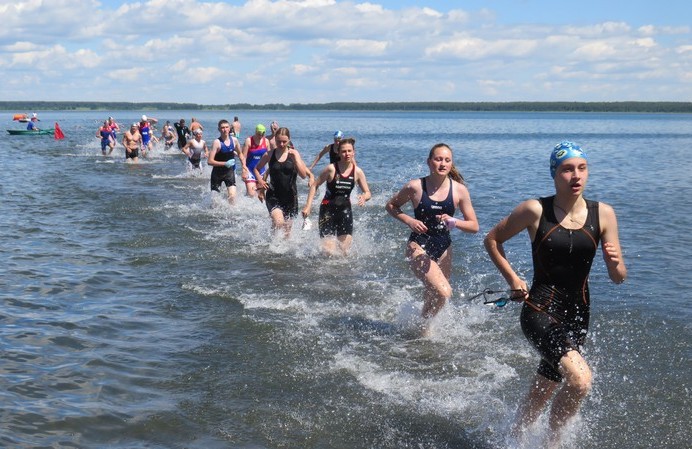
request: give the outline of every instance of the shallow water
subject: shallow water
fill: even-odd
[[[319,255],[317,230],[301,231],[298,221],[289,241],[272,237],[265,207],[242,196],[233,208],[209,191],[209,167],[201,174],[189,171],[178,152],[158,149],[138,166],[124,164],[121,146],[110,159],[102,157],[95,132],[104,115],[113,115],[122,123],[134,122],[139,114],[115,111],[103,114],[91,112],[43,112],[43,121],[58,121],[67,139],[1,135],[0,277],[2,369],[0,447],[157,448],[339,448],[368,447],[397,448],[489,448],[517,446],[507,440],[507,428],[539,360],[519,331],[518,307],[493,308],[463,299],[485,288],[504,285],[482,248],[483,234],[521,200],[552,193],[547,160],[551,146],[563,139],[578,141],[589,153],[591,174],[586,196],[615,206],[630,279],[620,287],[608,282],[603,261],[598,257],[591,274],[592,326],[585,354],[594,371],[594,389],[568,435],[565,448],[688,447],[690,439],[690,306],[687,297],[690,273],[692,190],[688,150],[692,145],[692,117],[687,115],[601,114],[326,112],[196,112],[211,142],[216,120],[239,114],[246,130],[275,119],[292,130],[292,140],[309,164],[337,128],[356,137],[357,159],[367,176],[374,197],[364,208],[355,208],[354,252],[348,259],[324,259]],[[442,311],[431,339],[411,339],[406,333],[419,310],[421,290],[402,257],[408,229],[385,214],[384,202],[408,180],[428,173],[425,162],[429,148],[440,140],[451,145],[469,187],[481,227],[477,235],[454,233],[453,301]],[[512,261],[527,278],[531,277],[530,246],[524,235],[506,245]],[[190,116],[190,111],[160,112],[161,120]],[[304,180],[298,186],[303,201],[307,190]],[[539,438],[518,447],[539,447]],[[12,113],[2,116],[9,129]]]

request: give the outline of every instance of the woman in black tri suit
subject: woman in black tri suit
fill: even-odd
[[[424,287],[422,316],[425,320],[421,331],[424,336],[430,333],[430,320],[437,314],[451,296],[452,290],[449,281],[451,274],[451,242],[450,231],[455,228],[465,232],[476,233],[479,227],[468,190],[462,178],[453,163],[452,150],[445,144],[440,143],[431,148],[427,161],[430,172],[426,177],[410,181],[387,202],[386,209],[388,213],[408,226],[412,231],[408,240],[405,255],[415,276],[423,282]],[[401,207],[407,203],[411,203],[414,209],[414,217],[402,212]],[[456,207],[460,210],[463,218],[454,218]]]
[[[312,174],[305,165],[298,151],[290,145],[290,132],[288,128],[282,127],[277,130],[275,134],[276,147],[264,154],[253,170],[257,183],[258,197],[261,201],[265,201],[272,221],[273,230],[284,229],[286,238],[290,235],[293,218],[298,214],[297,175],[304,179],[309,176],[312,181]],[[263,167],[268,164],[269,183],[268,184],[260,173]]]
[[[581,401],[591,388],[591,370],[580,353],[588,329],[590,301],[588,283],[589,272],[600,241],[609,276],[614,283],[623,283],[627,273],[620,249],[616,216],[612,207],[604,203],[587,200],[582,196],[588,177],[588,166],[585,153],[574,143],[565,141],[557,145],[551,154],[550,167],[556,190],[555,196],[525,201],[515,208],[510,215],[499,222],[485,237],[485,246],[491,258],[511,288],[527,292],[517,298],[524,301],[520,321],[524,335],[540,354],[541,358],[534,381],[521,407],[511,432],[517,436],[536,420],[551,399],[552,403],[549,420],[551,444],[559,444],[560,431],[568,419],[578,412]],[[502,244],[526,228],[532,241],[534,275],[530,291],[525,281],[516,274],[506,257]]]
[[[319,209],[319,230],[323,252],[329,255],[347,254],[351,246],[353,229],[353,218],[350,197],[352,191],[357,183],[362,193],[358,197],[358,205],[363,206],[371,197],[365,174],[355,163],[355,139],[351,138],[340,139],[338,148],[339,158],[324,169],[315,182],[311,183],[307,201],[302,213],[304,218],[308,218],[311,212],[312,202],[317,189],[321,184],[326,182],[326,192]]]

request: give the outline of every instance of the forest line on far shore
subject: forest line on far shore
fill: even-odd
[[[285,111],[295,110],[326,111],[389,111],[452,112],[456,111],[483,112],[592,112],[675,113],[692,113],[692,102],[676,102],[666,101],[656,102],[634,101],[602,102],[427,102],[348,102],[272,104],[255,104],[243,103],[212,105],[189,103],[151,102],[100,102],[78,101],[0,101],[0,110],[11,111],[19,113],[47,110],[72,111],[149,110],[163,111],[170,110],[197,110],[201,111],[228,110],[233,111],[252,110]]]

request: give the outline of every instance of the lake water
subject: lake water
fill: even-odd
[[[503,287],[503,282],[482,248],[483,235],[520,201],[553,193],[547,160],[552,146],[564,139],[579,142],[589,155],[590,177],[586,197],[614,205],[630,278],[620,287],[609,282],[602,259],[598,255],[591,274],[592,326],[584,354],[594,370],[594,388],[566,439],[565,448],[687,448],[692,440],[690,404],[691,340],[690,274],[692,251],[691,115],[643,114],[454,113],[205,111],[77,112],[41,112],[43,127],[58,120],[67,139],[58,142],[49,137],[0,136],[0,249],[1,447],[23,448],[507,448],[507,430],[539,360],[518,328],[519,306],[491,307],[464,299],[486,287]],[[125,164],[121,145],[111,158],[103,158],[95,135],[99,122],[112,114],[124,128],[143,113],[172,121],[195,116],[206,126],[205,138],[211,142],[217,120],[239,114],[246,136],[256,123],[275,120],[291,129],[294,143],[309,164],[338,128],[357,139],[357,159],[367,176],[374,198],[363,208],[354,207],[354,248],[350,258],[326,260],[319,255],[317,230],[301,231],[298,221],[290,240],[272,237],[264,204],[242,197],[234,208],[209,192],[209,167],[201,176],[190,171],[178,152],[158,149],[138,166]],[[444,141],[455,149],[455,160],[467,182],[482,230],[476,235],[453,233],[453,299],[441,313],[433,337],[413,340],[398,331],[420,308],[421,287],[402,256],[409,229],[386,215],[384,204],[406,181],[427,174],[426,158],[431,145]],[[506,244],[512,262],[527,279],[532,278],[529,238],[522,234]],[[11,111],[1,114],[6,128],[14,126]],[[308,188],[301,180],[298,191],[303,202]]]

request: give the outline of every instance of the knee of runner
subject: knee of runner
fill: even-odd
[[[451,286],[447,283],[441,285],[436,286],[437,294],[440,298],[446,302],[452,295],[452,290]]]
[[[575,391],[578,395],[582,397],[587,395],[590,391],[592,387],[592,373],[588,367],[584,367],[576,373],[574,373],[566,378],[566,381],[569,387]]]

